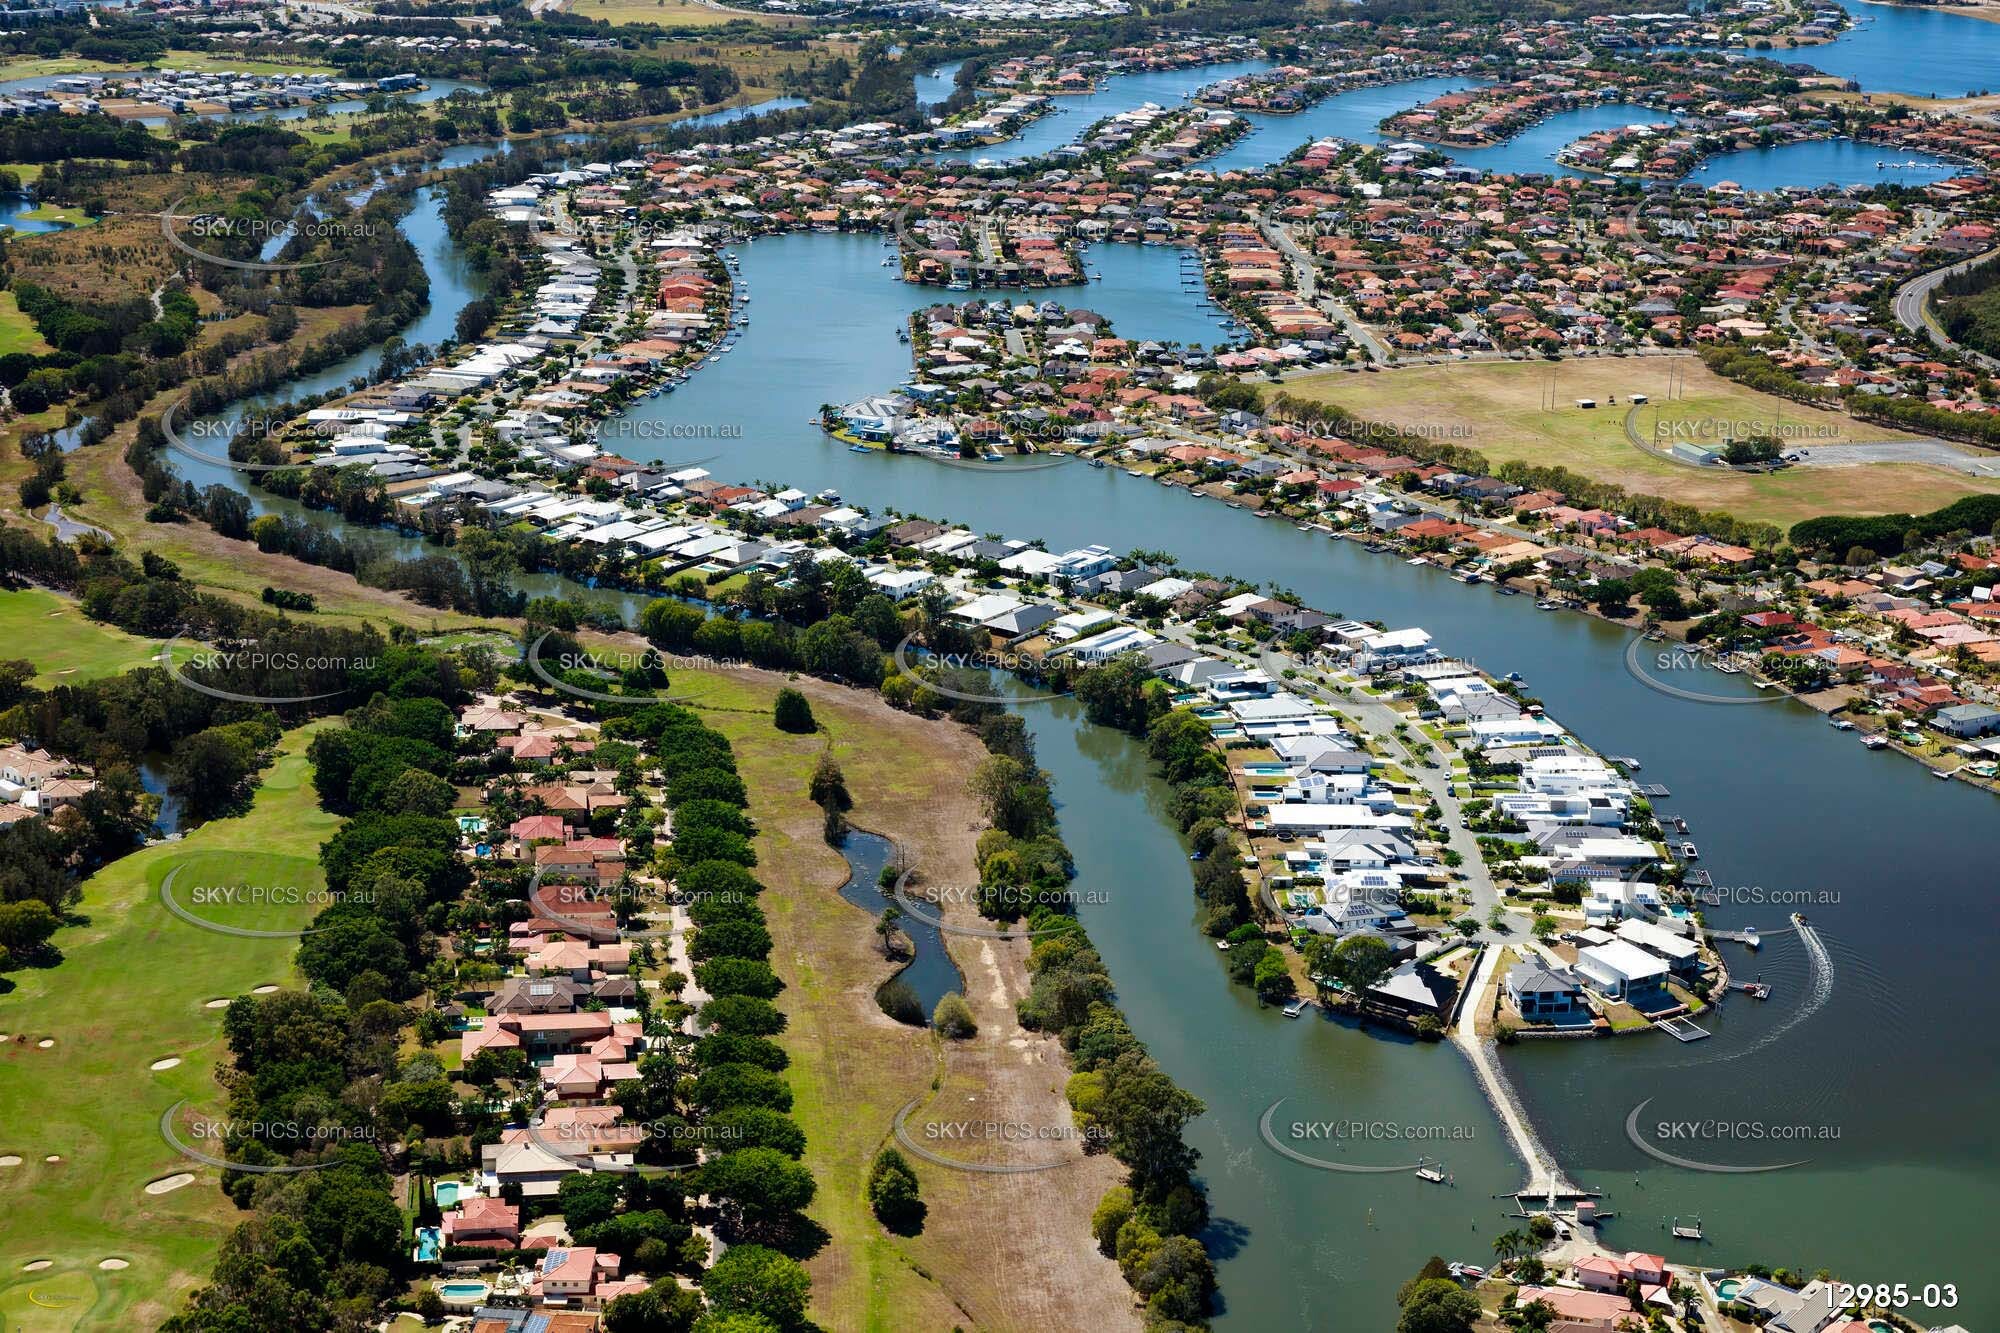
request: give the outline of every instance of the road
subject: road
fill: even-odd
[[[1298,295],[1306,304],[1313,305],[1342,325],[1349,339],[1362,348],[1372,362],[1380,363],[1388,361],[1388,351],[1356,316],[1337,300],[1317,297],[1317,261],[1297,244],[1288,227],[1258,213],[1257,220],[1263,234],[1288,260],[1292,268]]]
[[[1955,352],[1989,373],[2000,373],[2000,360],[1955,342],[1930,316],[1928,307],[1931,294],[1947,278],[1964,272],[2000,255],[1999,248],[1952,265],[1913,278],[1898,289],[1894,299],[1894,312],[1897,319],[1908,331],[1925,333],[1940,349]]]

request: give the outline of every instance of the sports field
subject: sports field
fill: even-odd
[[[19,1224],[0,1228],[0,1327],[45,1331],[157,1327],[207,1273],[220,1238],[241,1216],[218,1189],[219,1172],[183,1157],[160,1137],[158,1118],[182,1098],[210,1111],[223,1104],[213,1071],[223,1055],[220,1009],[206,1006],[265,985],[291,983],[296,940],[246,938],[196,927],[172,915],[159,899],[161,882],[177,864],[176,900],[195,903],[195,889],[315,890],[321,885],[316,848],[338,821],[316,808],[304,748],[320,724],[289,733],[248,814],[203,825],[180,841],[159,844],[116,862],[86,882],[78,914],[85,923],[59,930],[53,941],[64,957],[55,967],[9,972],[14,989],[0,1005],[0,1161],[0,1208]],[[309,901],[252,908],[200,907],[201,914],[228,925],[267,929],[298,928],[319,909]],[[186,1172],[194,1179],[162,1192],[146,1192]]]
[[[1650,398],[1633,423],[1643,440],[1717,445],[1723,433],[1761,427],[1793,446],[1835,450],[1844,443],[1913,440],[1913,436],[1756,392],[1715,375],[1694,358],[1606,358],[1555,362],[1460,363],[1360,374],[1332,371],[1291,379],[1284,387],[1295,396],[1338,405],[1356,416],[1416,431],[1426,439],[1476,449],[1494,464],[1516,460],[1563,467],[1628,489],[1783,526],[1820,514],[1926,512],[1974,491],[2000,491],[2000,477],[1981,477],[1930,464],[1893,462],[1837,467],[1797,467],[1773,474],[1742,474],[1672,462],[1633,445],[1624,428],[1633,393]],[[1578,399],[1594,400],[1595,408],[1578,407]]]

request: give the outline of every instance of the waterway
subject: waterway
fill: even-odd
[[[934,106],[947,100],[955,93],[957,76],[965,61],[961,59],[943,64],[927,72],[914,75],[915,99],[920,107]]]
[[[1253,128],[1215,156],[1195,164],[1217,173],[1258,170],[1284,160],[1295,150],[1323,138],[1336,137],[1363,143],[1376,142],[1378,122],[1392,115],[1444,95],[1484,86],[1480,81],[1454,77],[1435,77],[1362,87],[1326,97],[1299,113],[1284,115],[1240,111]]]
[[[1046,538],[1053,550],[1088,542],[1168,551],[1189,565],[1289,587],[1321,610],[1430,628],[1443,648],[1499,672],[1518,670],[1554,715],[1604,752],[1641,756],[1645,779],[1669,785],[1718,884],[1819,897],[1808,910],[1834,954],[1831,993],[1817,1002],[1795,937],[1776,936],[1739,970],[1777,983],[1769,1004],[1731,999],[1706,1042],[1686,1048],[1657,1035],[1610,1043],[1523,1045],[1505,1053],[1519,1091],[1570,1177],[1609,1191],[1611,1243],[1665,1250],[1661,1219],[1701,1213],[1711,1238],[1702,1260],[1827,1266],[1854,1280],[1957,1282],[1962,1304],[1924,1322],[1989,1325],[2000,1316],[2000,1296],[1981,1282],[1985,1209],[2000,1178],[1987,1138],[2000,1007],[1983,946],[2000,926],[1990,849],[1995,812],[1989,796],[1862,747],[1791,701],[1732,707],[1668,698],[1625,673],[1626,630],[1510,599],[1107,468],[1001,472],[847,451],[812,424],[819,408],[907,380],[909,352],[893,336],[907,310],[940,296],[893,281],[868,238],[801,234],[746,246],[742,265],[760,315],[731,354],[637,411],[678,431],[654,456],[701,463],[724,480],[780,479],[809,490],[836,485],[852,502],[958,519],[979,530]],[[1226,1329],[1388,1326],[1394,1288],[1432,1253],[1481,1261],[1504,1222],[1492,1196],[1519,1175],[1460,1055],[1318,1021],[1288,1022],[1227,982],[1211,946],[1193,931],[1190,876],[1134,742],[1080,723],[1059,703],[1029,709],[1084,888],[1102,891],[1082,908],[1136,1028],[1170,1072],[1209,1104],[1192,1133],[1216,1202]],[[1281,1159],[1257,1139],[1257,1119],[1282,1095],[1281,1120],[1358,1119],[1473,1128],[1473,1138],[1429,1152],[1449,1161],[1457,1188],[1313,1170]],[[1779,1144],[1766,1161],[1811,1157],[1810,1165],[1750,1178],[1693,1173],[1653,1163],[1625,1139],[1625,1116],[1650,1095],[1646,1120],[1721,1114],[1760,1124],[1805,1120],[1838,1125],[1838,1143]],[[1779,928],[1789,906],[1719,908],[1718,923]],[[1399,1161],[1411,1144],[1371,1142],[1341,1149],[1358,1161]],[[1153,299],[1161,313],[1191,297],[1170,287]],[[432,301],[464,299],[434,273]],[[1734,677],[1712,687],[1752,694]],[[1741,1144],[1711,1160],[1743,1161]]]
[[[1100,88],[1090,94],[1053,96],[1053,109],[1025,126],[1021,133],[994,145],[958,150],[940,155],[940,159],[977,161],[1016,162],[1045,155],[1072,143],[1081,132],[1100,119],[1136,109],[1149,102],[1162,106],[1174,106],[1203,86],[1274,67],[1261,59],[1219,63],[1165,71],[1150,71],[1106,77]]]
[[[38,201],[25,194],[0,194],[0,225],[22,235],[40,234],[64,229],[67,224],[55,220],[31,218],[22,216],[37,209],[40,205]]]
[[[1894,6],[1855,0],[1837,0],[1854,19],[1854,26],[1830,43],[1769,54],[1778,59],[1807,63],[1829,74],[1857,81],[1865,91],[1897,92],[1926,97],[1956,98],[2000,87],[2000,25],[1937,8]]]
[[[1793,185],[1869,186],[1887,184],[1921,186],[1968,172],[1968,165],[1928,154],[1840,137],[1748,149],[1707,158],[1685,180],[1707,186],[1731,181],[1749,190],[1773,190]]]
[[[964,980],[946,950],[940,928],[899,908],[899,928],[910,941],[913,951],[909,961],[893,979],[906,983],[916,995],[927,1020],[946,992],[964,993]],[[838,849],[850,868],[850,877],[840,890],[841,896],[873,918],[879,918],[884,910],[896,904],[879,883],[883,868],[896,864],[896,845],[880,835],[851,829]]]

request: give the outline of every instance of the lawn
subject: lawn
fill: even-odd
[[[19,308],[15,294],[10,290],[0,291],[0,355],[16,352],[25,352],[36,355],[43,355],[53,350],[42,337],[29,318]]]
[[[45,688],[61,684],[76,684],[122,673],[152,661],[158,652],[155,643],[86,618],[74,602],[37,587],[0,592],[0,646],[0,658],[21,652],[38,667],[35,683]]]
[[[0,1045],[0,1153],[24,1159],[0,1170],[0,1208],[34,1222],[0,1234],[0,1323],[22,1331],[156,1327],[207,1274],[219,1239],[241,1216],[217,1189],[218,1172],[181,1156],[159,1136],[158,1117],[182,1098],[211,1111],[222,1105],[213,1070],[223,1055],[219,1012],[206,1003],[293,979],[294,940],[245,938],[196,928],[172,916],[159,900],[161,881],[177,864],[176,899],[191,906],[194,887],[318,888],[317,846],[337,821],[317,808],[307,776],[305,745],[320,724],[289,733],[248,815],[205,825],[178,842],[159,844],[117,862],[85,882],[79,924],[57,932],[58,966],[8,974],[16,988],[0,1007],[8,1037]],[[310,903],[231,912],[202,908],[211,919],[269,929],[297,927],[318,909]],[[165,1194],[146,1194],[145,1185],[186,1170],[195,1181]],[[156,1072],[149,1066],[168,1057],[181,1062]],[[30,1274],[23,1266],[44,1260],[52,1266]],[[124,1260],[122,1270],[99,1267],[105,1259]]]
[[[1642,438],[1687,438],[1706,445],[1709,435],[1673,434],[1676,422],[1761,422],[1794,443],[1815,447],[1913,437],[1752,391],[1715,375],[1692,358],[1610,358],[1541,363],[1475,363],[1404,368],[1366,376],[1335,371],[1299,377],[1286,385],[1295,396],[1336,404],[1357,416],[1416,430],[1428,439],[1476,449],[1495,464],[1515,460],[1561,466],[1628,489],[1783,526],[1820,514],[1927,512],[1973,491],[2000,491],[2000,481],[1918,463],[1872,463],[1846,467],[1801,467],[1774,474],[1747,475],[1690,467],[1640,452],[1623,431],[1629,395],[1639,391],[1652,399],[1635,424]],[[1670,364],[1683,376],[1684,395],[1666,402]],[[1542,400],[1552,377],[1555,408],[1549,411]],[[1580,397],[1598,401],[1595,410],[1575,406]]]

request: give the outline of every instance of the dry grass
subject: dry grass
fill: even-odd
[[[733,10],[718,4],[706,4],[693,0],[565,0],[564,11],[577,17],[604,21],[614,25],[648,23],[668,27],[709,27],[744,21],[770,26],[787,27],[809,25],[812,20],[806,16],[771,14],[747,10]]]
[[[793,1058],[789,1076],[820,1194],[811,1211],[833,1240],[812,1262],[815,1319],[831,1329],[1126,1329],[1137,1324],[1116,1265],[1098,1255],[1087,1229],[1091,1209],[1122,1172],[1108,1157],[1083,1158],[1075,1142],[1008,1146],[1002,1151],[1074,1162],[1050,1171],[1014,1174],[957,1171],[913,1158],[930,1212],[922,1234],[906,1239],[885,1233],[865,1206],[865,1176],[874,1154],[891,1141],[893,1116],[912,1099],[926,1104],[911,1120],[999,1120],[1034,1125],[1070,1125],[1063,1089],[1068,1073],[1057,1043],[1018,1028],[1013,1003],[1026,990],[1025,944],[954,935],[948,939],[981,1031],[970,1041],[945,1043],[882,1016],[872,994],[894,968],[879,953],[870,917],[838,896],[847,866],[820,837],[820,814],[803,793],[822,744],[830,744],[855,799],[854,823],[893,838],[930,884],[973,884],[973,848],[983,821],[964,780],[985,753],[967,730],[893,711],[871,695],[807,679],[788,682],[808,695],[825,737],[790,737],[770,725],[769,702],[784,678],[769,672],[675,677],[675,691],[697,694],[705,718],[730,736],[750,793],[775,966],[789,987],[780,1002],[792,1021],[781,1040]],[[979,1161],[980,1149],[951,1147],[945,1154]]]
[[[1405,368],[1368,376],[1333,372],[1294,379],[1286,387],[1296,396],[1337,404],[1357,416],[1416,430],[1426,438],[1475,449],[1492,461],[1558,465],[1628,489],[1783,526],[1821,514],[1925,512],[1973,491],[2000,491],[2000,481],[1924,464],[1880,463],[1838,468],[1795,468],[1775,474],[1749,475],[1688,467],[1640,452],[1624,434],[1626,404],[1634,391],[1651,396],[1637,423],[1643,438],[1660,422],[1761,422],[1814,449],[1859,440],[1911,439],[1910,435],[1751,391],[1712,373],[1693,358],[1617,358],[1538,363],[1473,363]],[[1669,364],[1680,369],[1685,396],[1666,403]],[[1553,374],[1556,410],[1542,407],[1544,383]],[[1595,398],[1597,409],[1578,409],[1578,398]]]

